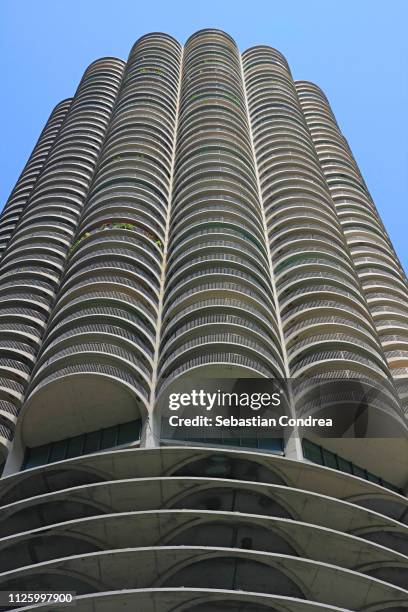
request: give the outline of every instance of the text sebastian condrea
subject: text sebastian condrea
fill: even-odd
[[[322,427],[332,427],[333,424],[332,419],[314,418],[310,417],[302,418],[293,418],[283,415],[279,419],[271,418],[263,418],[259,416],[254,416],[247,418],[239,418],[231,416],[229,417],[217,416],[213,418],[201,415],[190,418],[180,417],[177,415],[172,415],[169,419],[169,425],[175,427],[210,427],[214,426],[219,427],[283,427],[290,426],[313,427],[317,426]]]

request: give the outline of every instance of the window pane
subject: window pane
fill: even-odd
[[[86,454],[94,452],[98,450],[99,450],[100,435],[100,431],[96,431],[96,432],[87,433],[85,437],[84,454]]]
[[[117,425],[112,427],[108,428],[102,430],[101,443],[101,449],[104,449],[116,446],[117,435],[118,433],[118,429]]]
[[[52,446],[49,460],[50,462],[55,461],[59,461],[64,459],[66,454],[67,446],[67,440],[63,440],[53,443]]]
[[[322,455],[321,448],[317,445],[305,439],[302,441],[303,451],[305,458],[316,463],[323,464],[323,460]]]
[[[324,465],[331,468],[338,469],[338,465],[336,457],[336,455],[328,450],[322,449],[323,455],[323,461]]]
[[[85,437],[84,435],[80,435],[69,439],[68,442],[68,446],[67,453],[66,457],[69,458],[79,456],[83,453],[83,446]]]
[[[50,449],[50,445],[43,445],[36,447],[27,449],[27,457],[25,465],[25,468],[29,468],[41,465],[48,463],[48,458]]]
[[[352,467],[350,462],[340,457],[338,457],[338,459],[339,469],[344,472],[348,473],[352,473]]]
[[[238,440],[237,445],[240,445],[247,448],[258,448],[258,442],[257,438],[252,438],[242,437],[241,440],[241,444],[239,443],[239,439],[236,440]]]
[[[140,435],[140,420],[120,424],[119,428],[118,445],[133,442],[139,439]]]
[[[222,444],[233,446],[237,446],[237,447],[241,446],[240,439],[241,438],[237,438],[227,437],[223,439]],[[220,444],[219,440],[218,442],[217,440],[217,444]],[[245,446],[247,445],[245,440]]]
[[[352,466],[353,470],[353,474],[361,478],[366,479],[367,479],[367,475],[365,470],[364,469],[354,465]]]
[[[276,452],[283,452],[283,440],[279,438],[259,438],[259,448],[261,449],[268,450]]]

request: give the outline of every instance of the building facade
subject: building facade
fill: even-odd
[[[126,62],[106,57],[89,65],[73,98],[60,103],[52,113],[4,209],[0,221],[0,441],[3,472],[0,484],[0,590],[75,590],[79,612],[116,610],[222,612],[357,610],[399,612],[408,609],[408,422],[408,282],[356,163],[322,91],[310,82],[294,81],[285,58],[273,48],[258,45],[241,54],[231,36],[218,30],[201,30],[182,46],[167,34],[151,33],[136,41]],[[169,440],[163,437],[158,406],[168,390],[193,375],[208,378],[289,378],[301,394],[291,402],[292,415],[305,414],[308,400],[302,385],[309,380],[373,380],[384,390],[375,412],[380,428],[391,422],[392,437],[317,440],[300,430],[273,444],[262,439]]]

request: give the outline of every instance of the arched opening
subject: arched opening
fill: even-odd
[[[382,566],[371,569],[366,572],[370,576],[397,586],[401,588],[406,589],[408,582],[408,567],[401,565],[388,565],[383,564]]]
[[[48,525],[83,518],[105,514],[108,511],[85,501],[74,501],[63,499],[42,503],[26,507],[10,516],[7,516],[0,524],[0,537],[4,537],[9,535],[42,527]]]
[[[36,448],[67,439],[72,439],[87,433],[93,433],[116,425],[141,419],[146,416],[146,409],[142,400],[131,383],[120,380],[112,367],[112,375],[87,372],[84,363],[82,372],[71,373],[69,369],[58,371],[36,387],[26,401],[22,417],[20,434],[25,447]],[[54,455],[49,461],[56,461],[86,453],[67,449],[64,455],[59,447],[51,450]],[[94,452],[90,441],[90,452]],[[40,465],[37,459],[33,465]],[[31,462],[25,467],[32,467]]]
[[[399,552],[405,555],[408,555],[408,534],[391,530],[387,530],[383,527],[380,531],[357,534],[361,537],[364,537],[364,539],[371,541],[391,549]]]
[[[279,534],[275,530],[267,528],[261,525],[253,524],[246,522],[239,522],[231,519],[227,521],[203,521],[178,532],[175,536],[166,541],[166,545],[204,546],[208,546],[254,550],[297,556],[296,550]]]
[[[355,504],[389,517],[408,525],[408,514],[406,505],[400,502],[397,498],[387,497],[383,495],[374,496],[357,497],[353,497],[351,501]]]
[[[183,466],[172,474],[174,476],[186,476],[207,477],[220,478],[258,482],[273,484],[286,485],[282,478],[273,471],[265,466],[253,460],[238,458],[220,453],[217,453],[191,462]]]
[[[1,550],[0,561],[0,572],[11,570],[22,566],[31,565],[58,558],[95,552],[102,549],[101,547],[87,539],[82,538],[69,535],[55,535],[57,534],[47,535],[42,534],[37,536],[20,541],[15,544]]]
[[[185,612],[189,611],[193,612],[277,612],[276,608],[272,608],[268,605],[264,605],[247,602],[240,602],[234,599],[233,601],[225,600],[207,602],[194,605],[194,603],[189,603],[187,608],[183,605],[174,612]]]
[[[303,599],[304,595],[294,581],[281,571],[274,567],[251,559],[227,557],[208,558],[186,566],[177,571],[165,580],[161,587],[203,588],[237,590],[261,593],[270,593]]]
[[[99,590],[96,586],[89,583],[84,578],[77,576],[68,574],[53,572],[46,572],[19,576],[19,577],[1,584],[2,590],[19,591],[67,592],[71,591],[76,593],[76,595],[81,595]]]
[[[21,479],[4,494],[0,496],[1,504],[4,505],[23,499],[56,491],[67,488],[102,482],[105,480],[101,475],[79,468],[77,469],[53,469],[46,471],[42,471],[39,473],[30,474],[28,478]]]
[[[169,507],[183,509],[197,509],[217,511],[234,512],[281,517],[284,518],[293,518],[290,514],[278,501],[267,495],[249,489],[220,487],[211,487],[186,494],[182,497],[171,503]]]

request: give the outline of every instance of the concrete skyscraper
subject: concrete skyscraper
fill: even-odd
[[[60,103],[52,113],[2,213],[0,224],[0,459],[4,469],[0,484],[0,591],[76,591],[78,612],[137,610],[143,612],[233,612],[353,610],[400,612],[408,609],[408,283],[351,152],[322,91],[310,82],[293,80],[286,59],[275,49],[259,45],[240,54],[231,36],[212,29],[196,32],[183,46],[167,34],[151,33],[136,41],[126,62],[112,57],[95,61],[86,71],[73,98]],[[289,439],[247,438],[172,441],[163,436],[157,407],[164,392],[194,374],[206,379],[265,378],[375,381],[385,392],[376,409],[380,423],[390,421],[393,438],[317,440],[301,430]],[[43,610],[59,610],[57,605],[44,604]]]

